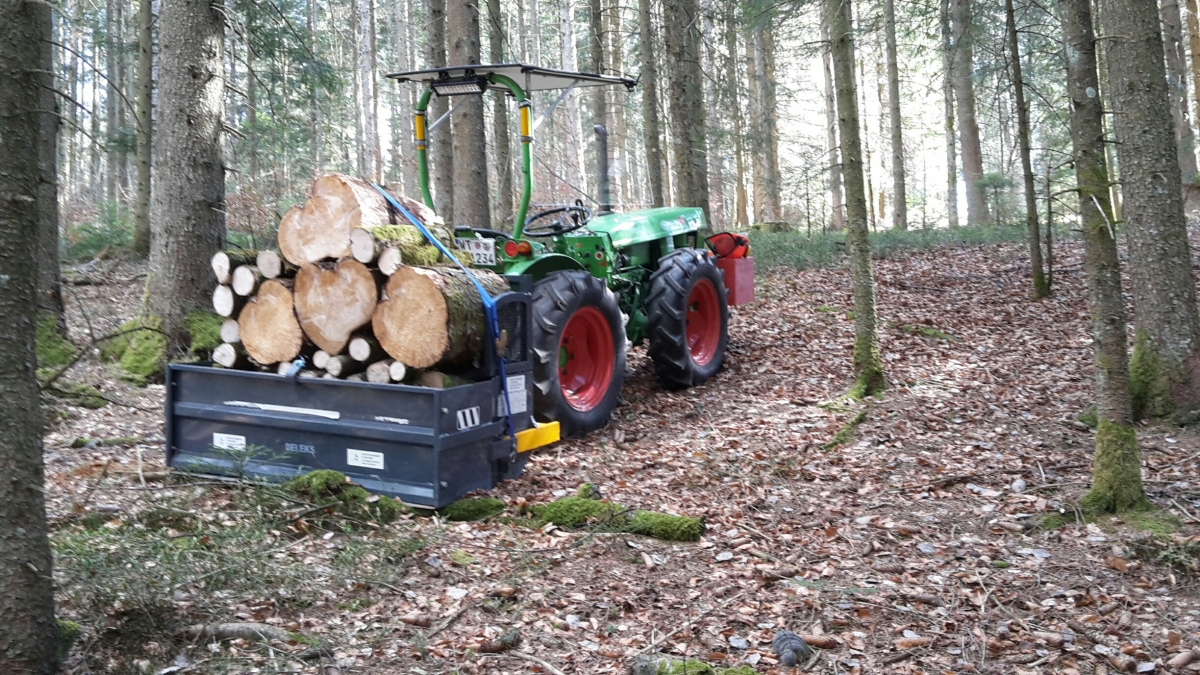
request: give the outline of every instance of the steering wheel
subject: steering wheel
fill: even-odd
[[[524,235],[535,238],[556,236],[579,229],[592,219],[593,213],[589,208],[583,205],[581,201],[577,201],[576,204],[558,207],[542,211],[527,218],[525,222]],[[529,227],[532,222],[559,214],[563,215],[548,223]]]

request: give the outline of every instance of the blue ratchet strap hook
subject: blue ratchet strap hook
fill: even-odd
[[[372,183],[372,187],[382,195],[390,206],[405,217],[434,246],[448,259],[464,272],[474,285],[479,293],[483,303],[488,324],[488,333],[496,352],[502,383],[502,392],[504,399],[508,436],[516,442],[511,412],[512,408],[508,390],[508,381],[505,370],[505,361],[498,344],[500,333],[497,311],[495,301],[471,271],[466,267],[416,218],[395,199],[377,184]]]

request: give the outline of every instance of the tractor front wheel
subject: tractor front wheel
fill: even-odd
[[[649,347],[648,352],[659,380],[667,389],[681,389],[701,384],[718,372],[722,365],[728,338],[729,313],[723,275],[706,252],[690,248],[677,250],[660,259],[658,268],[651,277],[651,289],[647,301]]]
[[[563,271],[551,274],[536,284],[533,293],[534,407],[536,416],[542,421],[559,421],[563,437],[581,435],[605,425],[617,404],[624,378],[626,362],[626,338],[616,297],[603,281],[583,271]]]

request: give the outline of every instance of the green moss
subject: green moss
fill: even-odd
[[[673,660],[668,663],[660,662],[657,673],[659,675],[715,675],[712,667],[701,661],[692,659],[688,659],[684,661],[677,661]]]
[[[1097,428],[1098,422],[1097,410],[1095,405],[1092,405],[1084,412],[1077,416],[1077,420],[1094,429]]]
[[[366,518],[383,524],[390,523],[404,511],[402,505],[391,497],[381,496],[375,498],[361,486],[348,482],[344,474],[331,470],[317,470],[307,474],[299,476],[284,484],[284,489],[307,498],[317,504],[328,503],[332,500],[339,502],[338,511],[353,518]]]
[[[822,446],[824,450],[832,450],[847,443],[852,438],[855,428],[867,418],[867,411],[860,411],[840,428],[838,432],[826,443]]]
[[[1178,518],[1166,511],[1150,507],[1143,510],[1131,511],[1122,515],[1123,520],[1131,526],[1139,531],[1162,536],[1168,535],[1177,531],[1182,523]]]
[[[588,499],[599,500],[603,498],[598,488],[593,484],[589,482],[585,482],[579,486],[576,492],[576,496],[581,498]]]
[[[42,367],[60,368],[70,363],[76,352],[75,346],[71,343],[59,332],[56,318],[50,315],[43,315],[38,321],[36,328],[36,352],[38,365]]]
[[[1143,330],[1137,330],[1129,365],[1129,381],[1132,409],[1135,420],[1169,416],[1174,410],[1174,403],[1171,394],[1170,380],[1163,368],[1159,357],[1150,344],[1148,336]]]
[[[58,629],[57,658],[60,662],[65,660],[68,656],[74,643],[81,633],[83,628],[79,624],[72,621],[56,618],[56,621]]]
[[[194,356],[207,357],[215,348],[221,344],[220,329],[224,319],[210,311],[196,310],[187,315],[184,321],[184,325],[191,338],[189,350]]]
[[[456,549],[449,554],[452,561],[461,566],[465,567],[477,563],[477,559],[462,549]]]
[[[438,513],[450,521],[474,521],[483,520],[497,515],[505,511],[506,505],[502,500],[489,497],[483,498],[473,498],[461,499],[439,510]]]
[[[1140,455],[1135,431],[1131,428],[1100,418],[1097,429],[1092,488],[1080,503],[1085,512],[1100,513],[1121,513],[1146,509],[1148,505],[1144,492],[1141,478]]]
[[[698,541],[704,532],[705,524],[703,518],[671,515],[652,511],[638,510],[633,516],[629,523],[627,531],[634,534],[639,534],[667,541]]]
[[[49,390],[53,395],[63,399],[76,406],[92,409],[99,409],[104,407],[109,403],[93,386],[75,383],[63,383],[61,379]]]
[[[960,341],[958,337],[940,330],[932,326],[922,325],[906,324],[900,326],[900,330],[905,333],[911,335],[917,335],[932,339],[939,339],[954,342]]]
[[[751,666],[743,664],[743,665],[733,668],[718,669],[715,671],[717,675],[757,675],[758,672]]]
[[[1042,515],[1038,520],[1037,529],[1044,531],[1056,530],[1076,522],[1075,516],[1064,513],[1055,512]]]
[[[117,362],[129,381],[136,384],[156,379],[162,374],[166,361],[166,336],[161,333],[161,320],[154,317],[138,319],[122,324],[118,329],[119,335],[103,342],[101,346],[101,357],[106,360]]]
[[[853,370],[857,374],[855,384],[846,395],[855,400],[860,400],[869,395],[878,395],[887,389],[887,383],[883,373],[880,352],[877,341],[862,336],[856,338],[853,353]]]
[[[569,496],[544,505],[535,506],[532,510],[534,517],[543,524],[552,523],[561,527],[574,527],[585,524],[591,519],[610,518],[623,510],[618,505],[588,498],[583,498],[576,496]]]

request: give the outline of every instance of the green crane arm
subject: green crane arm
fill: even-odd
[[[521,239],[532,191],[532,151],[531,102],[522,88],[512,79],[504,75],[490,74],[489,81],[506,87],[518,101],[522,151],[522,193],[514,225],[514,238]],[[426,110],[433,91],[427,86],[418,102],[414,115],[414,126],[420,186],[424,203],[433,210],[434,206],[429,184],[426,132]]]

